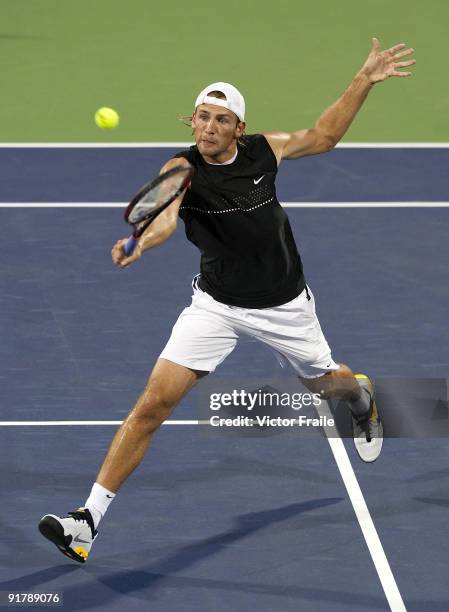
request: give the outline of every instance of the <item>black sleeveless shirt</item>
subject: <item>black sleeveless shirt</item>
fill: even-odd
[[[226,165],[212,165],[204,161],[196,146],[179,153],[174,157],[184,157],[194,166],[195,172],[191,184],[184,197],[179,213],[185,224],[186,237],[201,251],[200,288],[218,301],[228,305],[249,308],[267,308],[280,305],[297,297],[305,287],[302,265],[287,216],[277,199],[275,189],[275,179],[277,172],[277,160],[265,137],[259,134],[245,137],[244,144],[238,144],[238,153],[234,163]]]

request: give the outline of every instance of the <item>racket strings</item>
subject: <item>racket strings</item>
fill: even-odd
[[[175,176],[169,176],[153,187],[147,192],[141,198],[130,212],[128,219],[129,223],[137,224],[147,218],[155,210],[162,206],[167,202],[172,200],[182,189],[185,183],[186,177],[189,176],[189,172],[178,171]]]

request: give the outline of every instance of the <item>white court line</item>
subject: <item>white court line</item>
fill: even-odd
[[[398,142],[384,143],[380,142],[376,143],[365,142],[355,143],[347,142],[349,143],[339,143],[335,146],[338,148],[394,148],[392,149],[401,148],[417,148],[421,149],[430,148],[449,148],[449,142],[423,142],[419,143],[407,142]]]
[[[406,608],[394,577],[384,550],[353,469],[343,442],[341,438],[334,438],[326,436],[342,479],[355,513],[370,554],[389,605],[392,612],[406,612]],[[320,416],[325,416],[327,420],[334,418],[326,402],[314,407]]]
[[[12,143],[0,143],[0,149],[5,148],[28,148],[32,149],[37,148],[63,148],[72,149],[85,148],[89,149],[94,148],[179,148],[186,148],[192,146],[194,142],[113,142],[109,143],[105,142],[68,142],[50,143],[46,142],[34,143],[25,143],[16,142]]]
[[[174,148],[181,147],[183,148],[191,146],[194,142],[88,142],[64,142],[50,143],[46,142],[36,143],[15,142],[7,143],[0,143],[0,148],[99,148]],[[347,142],[337,144],[337,148],[405,148],[403,149],[414,148],[424,149],[429,148],[449,148],[449,142],[421,142],[417,143],[409,142],[378,142],[374,143],[366,142]]]
[[[0,421],[0,427],[10,427],[33,426],[101,426],[120,425],[124,422],[122,420],[116,421],[111,421],[103,420],[101,421]],[[168,420],[163,422],[163,425],[196,425],[200,424],[200,421],[196,420]]]
[[[386,202],[381,202],[308,202],[281,202],[281,205],[285,208],[445,208],[449,207],[449,202],[394,202],[396,201]]]
[[[449,201],[435,202],[395,202],[390,202],[287,202],[280,202],[284,208],[356,208],[402,208],[406,209],[411,208],[449,208]],[[65,209],[102,208],[125,208],[129,203],[111,202],[69,202],[65,203],[47,202],[0,203],[0,208],[10,209],[35,208]]]

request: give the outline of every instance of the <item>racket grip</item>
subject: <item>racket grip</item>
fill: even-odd
[[[123,247],[123,251],[126,256],[128,256],[132,255],[137,243],[137,239],[132,236],[131,235]]]

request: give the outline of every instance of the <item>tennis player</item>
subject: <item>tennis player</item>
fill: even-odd
[[[64,554],[80,562],[87,560],[99,523],[120,487],[142,460],[154,433],[169,416],[176,405],[201,377],[214,370],[232,352],[240,335],[249,335],[269,346],[292,367],[306,387],[326,398],[343,398],[351,411],[356,448],[362,460],[372,462],[378,457],[382,446],[383,432],[374,397],[374,386],[367,375],[355,376],[349,367],[334,361],[316,315],[313,295],[305,280],[301,262],[287,216],[276,198],[275,180],[280,162],[331,151],[344,135],[374,85],[391,77],[407,77],[412,73],[397,70],[415,63],[413,59],[400,61],[414,52],[401,43],[381,52],[379,42],[374,37],[371,51],[365,63],[341,97],[323,113],[313,128],[289,133],[275,131],[245,137],[245,104],[243,96],[233,85],[221,82],[211,84],[198,95],[191,120],[196,144],[168,161],[162,170],[188,162],[194,166],[195,172],[189,188],[154,221],[142,236],[132,256],[126,257],[122,249],[127,239],[119,240],[112,249],[112,261],[123,269],[137,261],[145,252],[163,242],[175,231],[179,216],[184,221],[187,238],[201,251],[200,273],[194,278],[192,304],[181,313],[168,342],[157,361],[144,391],[116,434],[88,498],[83,507],[65,517],[45,515],[38,527]]]

